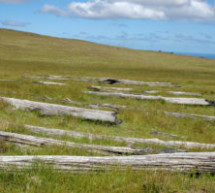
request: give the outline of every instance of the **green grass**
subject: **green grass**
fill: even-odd
[[[203,93],[204,98],[215,99],[215,60],[157,52],[133,50],[117,47],[106,46],[77,40],[62,39],[3,29],[0,29],[0,97],[2,96],[61,104],[66,104],[60,101],[68,97],[72,100],[85,103],[109,103],[128,106],[128,108],[119,111],[117,117],[124,122],[119,125],[112,125],[100,122],[86,121],[78,118],[57,116],[43,116],[36,112],[27,112],[15,109],[0,100],[0,130],[28,134],[33,134],[23,128],[23,124],[33,125],[100,134],[130,137],[143,137],[152,138],[156,137],[166,140],[183,140],[210,143],[215,143],[215,123],[198,119],[182,118],[178,119],[164,115],[163,111],[171,111],[210,115],[215,115],[215,107],[188,106],[170,104],[162,101],[143,101],[131,99],[123,99],[89,95],[83,93],[91,83],[70,80],[66,82],[68,86],[51,86],[32,84],[32,80],[23,78],[23,75],[67,75],[73,77],[77,76],[110,77],[149,81],[164,81],[183,86],[179,88],[163,88],[159,87],[151,88],[147,86],[126,86],[135,89],[135,93],[144,93],[143,90],[160,90],[162,96],[172,96],[164,92],[170,90]],[[10,173],[6,171],[0,173],[0,192],[153,192],[215,192],[214,176],[202,176],[197,178],[177,173],[159,172],[135,172],[131,170],[124,172],[114,171],[108,172],[79,174],[51,172],[43,169],[16,173]],[[96,155],[79,149],[61,148],[56,146],[39,148],[25,147],[20,147],[12,144],[1,142],[0,147],[0,155]],[[121,146],[126,144],[112,141],[100,140],[76,139],[66,136],[60,139],[84,143]],[[164,132],[179,135],[177,139],[149,134],[155,129]],[[53,100],[42,100],[36,96],[52,96]],[[136,147],[143,147],[164,148],[157,146],[141,146],[136,143]],[[19,125],[15,127],[8,126],[7,121]],[[16,80],[7,82],[1,80],[1,79]],[[39,133],[38,136],[48,137]],[[118,85],[123,88],[127,85]],[[192,151],[200,151],[198,148]]]

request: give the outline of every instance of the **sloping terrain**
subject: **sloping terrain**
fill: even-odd
[[[186,152],[211,152],[215,151],[215,122],[213,116],[215,116],[215,60],[158,52],[134,50],[117,47],[106,46],[78,40],[64,39],[45,36],[30,33],[0,29],[0,140],[0,155],[3,160],[7,160],[6,156],[60,155],[71,156],[109,156],[117,153],[123,156],[127,156],[136,151],[140,155],[167,153],[166,155],[171,157],[172,153],[179,152],[178,156],[186,156]],[[34,167],[25,169],[20,173],[16,167],[11,171],[7,170],[6,162],[0,161],[0,167],[4,168],[0,174],[0,192],[157,192],[215,192],[215,178],[208,171],[214,173],[214,155],[205,160],[200,156],[192,167],[184,162],[178,172],[166,171],[166,166],[164,171],[152,171],[145,170],[135,171],[129,166],[121,171],[120,165],[111,169],[107,167],[104,171],[90,171],[82,173],[76,173],[78,169],[72,171],[60,172],[51,168],[39,167],[36,162]],[[93,116],[91,109],[98,109],[96,116],[101,117],[103,113],[114,116],[114,121],[104,122]],[[114,95],[136,96],[132,98],[113,97]],[[66,114],[64,108],[73,109],[71,114]],[[206,104],[201,106],[191,101],[200,101]],[[196,105],[183,104],[183,101],[189,101]],[[88,92],[91,88],[96,88],[92,94]],[[204,173],[199,175],[198,165]],[[150,162],[143,166],[153,167]],[[188,175],[179,171],[189,171]],[[29,101],[39,102],[32,105]],[[180,96],[172,95],[180,92]],[[135,99],[141,97],[148,100]],[[9,105],[8,101],[16,101]],[[14,156],[15,161],[20,159]],[[46,132],[41,131],[42,126]],[[49,130],[49,128],[62,130]],[[135,167],[135,162],[130,165]],[[178,113],[184,113],[180,117]],[[189,142],[195,142],[196,146]],[[193,92],[198,95],[192,96]],[[174,102],[168,104],[169,100]],[[182,101],[177,105],[178,100]],[[33,106],[40,103],[40,106]],[[107,93],[102,96],[102,92]],[[115,149],[111,153],[110,149]],[[155,155],[155,159],[160,156]]]

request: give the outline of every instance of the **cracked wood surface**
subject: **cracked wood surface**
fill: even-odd
[[[48,166],[52,166],[56,169],[60,170],[83,171],[94,171],[107,170],[116,167],[124,171],[128,167],[134,170],[163,170],[185,172],[211,173],[215,173],[215,152],[206,152],[202,153],[196,152],[194,153],[184,153],[156,154],[141,156],[112,156],[98,157],[76,156],[0,156],[0,168],[10,168],[10,166],[16,166],[21,169],[25,168],[29,168],[32,166],[38,167],[42,164]]]
[[[99,92],[89,91],[85,91],[85,93],[90,94],[101,96],[113,97],[128,98],[132,98],[142,100],[163,100],[169,103],[187,105],[194,105],[207,106],[214,105],[213,102],[208,101],[207,99],[193,98],[181,98],[169,97],[157,96],[140,94],[136,94],[120,92]]]
[[[188,148],[186,149],[198,148],[207,149],[211,149],[215,148],[215,144],[210,144],[194,142],[184,141],[178,141],[162,140],[155,138],[147,138],[149,139],[139,138],[124,137],[116,136],[108,136],[96,134],[79,132],[75,131],[65,130],[49,128],[39,127],[38,126],[24,125],[25,128],[31,131],[36,133],[40,133],[40,132],[48,135],[59,136],[64,136],[64,135],[73,137],[80,138],[86,137],[92,140],[93,139],[106,139],[113,140],[121,142],[125,142],[130,145],[131,144],[139,143],[142,144],[152,144],[168,146],[168,147],[175,146],[180,146]]]
[[[85,149],[91,151],[96,152],[100,152],[114,154],[135,154],[145,154],[144,149],[136,148],[125,147],[115,146],[98,145],[88,144],[78,143],[63,141],[50,138],[39,137],[14,133],[0,131],[0,138],[1,140],[10,142],[14,143],[30,145],[39,146],[47,146],[56,145],[65,146],[73,148]]]
[[[0,97],[2,100],[10,104],[18,109],[33,111],[38,111],[42,114],[45,115],[69,115],[89,120],[96,120],[114,123],[118,123],[118,121],[116,117],[116,113],[111,111],[97,110],[83,108],[67,106],[63,105],[54,104],[39,102],[37,102],[26,100],[12,98]]]

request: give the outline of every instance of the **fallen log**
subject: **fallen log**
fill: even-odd
[[[85,149],[89,151],[106,153],[117,154],[133,154],[135,155],[140,154],[144,154],[144,149],[137,148],[123,147],[113,146],[95,145],[78,143],[70,142],[63,141],[50,138],[45,138],[28,135],[19,134],[7,132],[0,131],[0,139],[4,141],[21,144],[37,146],[48,146],[57,145],[70,147],[72,148]]]
[[[121,170],[126,170],[127,168],[131,168],[134,170],[166,170],[170,171],[204,173],[215,173],[215,152],[206,152],[204,153],[180,153],[160,154],[140,156],[113,156],[97,157],[75,156],[0,156],[0,168],[5,169],[9,169],[15,166],[20,169],[36,167],[43,166],[41,167],[48,166],[50,169],[50,166],[58,170],[68,170],[80,172],[83,171],[96,171],[109,170],[112,168],[116,167]]]
[[[89,91],[85,91],[85,93],[90,94],[92,94],[100,96],[114,97],[129,98],[133,98],[141,100],[163,100],[169,103],[177,104],[190,105],[194,105],[209,106],[213,105],[214,107],[213,101],[210,101],[206,99],[194,98],[175,98],[171,97],[155,96],[150,95],[136,94],[129,93],[117,92],[99,92]]]
[[[180,95],[195,96],[202,96],[202,94],[200,93],[184,92],[178,91],[167,91],[167,93],[174,95]],[[144,90],[145,93],[150,94],[155,94],[160,93],[160,91],[152,90]]]
[[[0,82],[14,82],[18,80],[5,79],[0,79]]]
[[[215,144],[209,144],[193,142],[183,141],[168,141],[162,140],[155,138],[143,139],[145,138],[131,138],[116,136],[108,136],[96,134],[87,133],[74,131],[68,130],[69,131],[65,130],[57,129],[40,127],[36,126],[26,125],[24,127],[29,130],[36,133],[43,133],[48,135],[57,136],[71,136],[77,138],[81,138],[86,137],[92,140],[93,139],[107,139],[122,142],[124,142],[130,145],[133,144],[137,143],[144,144],[153,144],[165,146],[169,147],[174,146],[172,147],[179,146],[184,147],[188,149],[198,148],[205,149],[211,149],[215,148]]]
[[[192,114],[185,113],[171,112],[165,111],[164,113],[167,115],[173,116],[177,118],[187,118],[185,117],[192,118],[199,118],[209,121],[215,121],[215,116],[208,116],[204,115]]]
[[[100,103],[94,104],[82,103],[70,100],[71,99],[67,98],[62,101],[70,104],[79,105],[86,105],[92,108],[99,108],[103,107],[110,108],[115,110],[124,109],[127,107],[123,105],[124,106],[120,105],[122,106],[110,104],[104,104]]]
[[[134,85],[139,85],[137,86],[145,85],[155,87],[153,86],[170,87],[175,87],[175,86],[168,82],[150,82],[142,81],[138,81],[123,79],[107,78],[103,78],[87,77],[82,77],[80,78],[75,78],[74,80],[78,81],[91,82],[107,83],[110,84],[117,84]]]
[[[0,97],[2,100],[10,104],[18,109],[34,111],[39,111],[41,114],[46,115],[71,115],[75,117],[78,117],[89,120],[96,120],[114,123],[119,123],[119,120],[117,120],[115,112],[100,110],[87,109],[83,108],[73,107],[63,105],[51,104],[49,103],[35,102],[27,100],[16,99],[12,98]]]
[[[132,88],[128,88],[114,87],[107,87],[95,86],[91,85],[93,86],[89,86],[88,88],[94,91],[105,91],[110,90],[110,91],[114,90],[119,91],[132,91],[133,89]]]
[[[155,94],[159,93],[159,91],[153,90],[144,90],[145,93],[150,94]]]
[[[35,83],[45,85],[57,85],[62,86],[67,84],[64,83],[55,82],[45,81],[33,81],[33,83]]]
[[[68,78],[60,76],[55,75],[41,76],[28,76],[24,75],[23,78],[30,79],[41,79],[52,80],[56,80],[65,81],[70,80]]]
[[[109,87],[93,86],[89,86],[88,88],[94,91],[104,91],[102,92],[111,91],[131,91],[135,89],[130,88],[113,87]],[[180,95],[195,96],[202,96],[202,94],[200,93],[185,92],[179,91],[167,91],[167,93],[174,95]],[[161,91],[151,90],[144,90],[145,93],[150,94],[156,94],[160,92]]]
[[[202,96],[202,94],[200,93],[184,92],[178,91],[168,91],[169,94],[177,95],[181,95],[194,96]]]

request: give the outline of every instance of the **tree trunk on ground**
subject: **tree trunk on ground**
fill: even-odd
[[[50,167],[51,165],[56,169],[60,170],[83,171],[93,171],[108,170],[114,167],[124,170],[128,167],[134,170],[164,170],[184,172],[212,173],[215,173],[215,152],[207,152],[205,153],[184,153],[162,154],[139,156],[115,156],[97,157],[75,156],[0,156],[0,168],[8,168],[11,166],[16,166],[20,168],[29,168],[35,163],[36,163],[35,167],[39,167],[40,163]]]
[[[171,112],[165,111],[164,113],[167,115],[173,116],[177,118],[181,118],[179,117],[186,118],[184,117],[193,118],[199,118],[209,121],[215,121],[215,116],[208,116],[204,115],[192,114],[185,113]]]
[[[35,81],[32,83],[35,83],[45,85],[56,85],[63,86],[67,84],[63,83],[56,82],[44,81]]]
[[[133,144],[137,143],[144,144],[152,144],[161,145],[169,147],[173,146],[180,146],[185,147],[189,149],[196,148],[208,149],[212,149],[215,148],[215,144],[209,144],[193,142],[181,141],[168,141],[162,140],[155,138],[148,139],[140,138],[130,138],[115,136],[107,136],[96,134],[86,133],[74,131],[69,131],[57,129],[52,129],[41,127],[35,126],[25,125],[25,128],[31,130],[31,131],[36,133],[40,133],[40,132],[48,135],[59,136],[64,136],[64,135],[73,137],[80,138],[86,137],[90,139],[104,139],[113,140],[121,142],[125,142],[128,144]]]
[[[46,115],[72,115],[72,116],[81,118],[89,120],[96,120],[114,123],[119,123],[119,120],[117,120],[115,112],[100,110],[87,109],[83,108],[73,107],[62,105],[52,104],[39,102],[35,102],[27,100],[16,99],[12,98],[0,97],[3,101],[7,102],[18,109],[34,111],[39,111],[41,114]]]
[[[142,85],[153,86],[170,87],[177,87],[179,86],[175,86],[168,82],[150,82],[142,81],[138,81],[123,79],[107,78],[103,78],[87,77],[82,77],[78,78],[73,79],[77,81],[92,82],[106,83],[111,84],[117,84],[134,85],[140,86]]]
[[[6,141],[14,143],[24,144],[28,145],[41,146],[48,146],[55,145],[66,146],[74,148],[85,149],[90,151],[107,153],[114,154],[135,154],[133,155],[140,154],[145,154],[144,149],[136,148],[124,147],[112,146],[98,145],[86,144],[70,142],[63,141],[50,138],[45,138],[28,135],[19,134],[6,132],[0,131],[0,139]]]
[[[132,98],[142,100],[163,100],[169,103],[177,104],[188,105],[194,105],[207,106],[214,105],[212,101],[211,102],[205,99],[195,98],[175,98],[171,97],[155,96],[150,95],[136,94],[129,93],[117,92],[100,92],[86,91],[85,93],[101,96],[114,97],[128,98]]]

